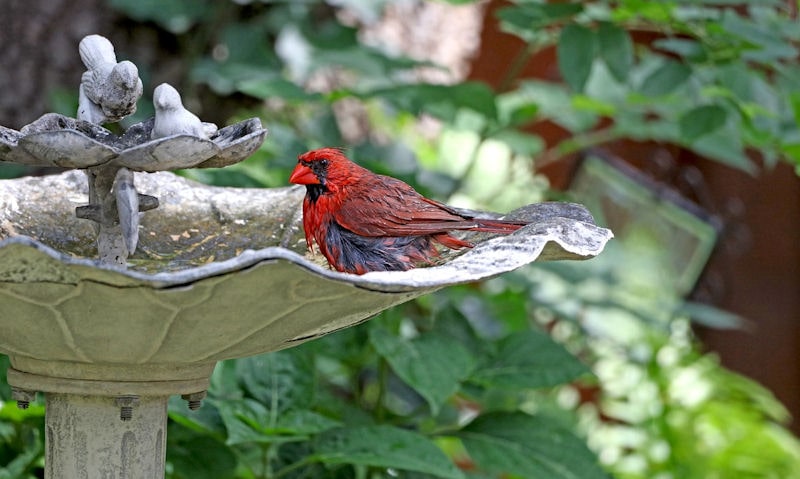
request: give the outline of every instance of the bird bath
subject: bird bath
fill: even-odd
[[[216,362],[287,348],[361,322],[390,307],[450,285],[476,281],[507,272],[538,259],[585,259],[599,254],[612,234],[597,225],[580,205],[557,203],[534,204],[509,214],[532,223],[509,236],[471,236],[476,247],[437,266],[401,272],[375,272],[359,276],[335,272],[306,252],[301,223],[303,188],[247,189],[213,187],[194,183],[163,170],[191,167],[223,167],[248,157],[267,136],[256,118],[206,134],[180,131],[164,136],[151,133],[158,118],[134,126],[118,137],[92,122],[50,114],[18,131],[0,127],[0,161],[78,168],[56,176],[0,181],[0,351],[11,358],[8,380],[22,408],[40,391],[46,394],[46,478],[85,478],[164,477],[168,396],[181,394],[193,409],[200,405]]]

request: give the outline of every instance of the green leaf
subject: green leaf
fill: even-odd
[[[756,168],[745,152],[740,140],[733,135],[727,128],[721,128],[699,138],[686,146],[705,157],[752,174],[756,173]]]
[[[691,68],[685,64],[670,60],[666,60],[662,65],[645,78],[640,89],[640,93],[651,96],[658,96],[668,94],[686,82],[691,74]]]
[[[539,3],[525,2],[518,5],[502,8],[498,10],[496,16],[503,23],[505,27],[511,27],[521,31],[537,29],[549,24],[554,21],[573,16],[583,11],[583,6],[580,2],[572,3],[565,2],[551,3]]]
[[[559,344],[554,341],[545,333],[535,330],[528,330],[510,335],[499,342],[497,352],[471,376],[472,380],[486,387],[523,388],[535,388],[548,387],[571,381],[587,373],[588,368]]]
[[[326,67],[341,67],[358,73],[362,76],[376,78],[383,80],[396,71],[408,70],[425,64],[403,57],[388,57],[378,50],[360,46],[353,46],[352,48],[340,49],[316,49],[312,57],[312,68],[316,69]]]
[[[446,87],[450,90],[444,94],[451,95],[456,106],[469,109],[480,114],[488,119],[496,118],[497,114],[495,100],[495,93],[487,84],[480,82],[470,81]]]
[[[474,366],[473,359],[466,349],[453,340],[434,333],[424,334],[413,340],[406,339],[392,334],[381,328],[372,328],[370,332],[370,340],[379,354],[387,360],[396,374],[427,400],[434,415],[438,413],[440,405],[458,390],[460,381],[466,378]]]
[[[176,396],[169,398],[168,406],[169,418],[185,427],[200,434],[212,435],[216,438],[223,440],[226,432],[224,423],[216,406],[214,401],[210,399],[204,401],[202,407],[197,410],[189,410],[186,401]]]
[[[308,93],[299,86],[287,80],[280,78],[274,78],[272,79],[258,79],[243,81],[237,84],[236,89],[241,92],[254,97],[263,99],[278,98],[289,101],[302,101],[317,100],[321,98],[321,95],[314,93]]]
[[[590,74],[595,54],[595,35],[591,30],[583,26],[575,24],[570,24],[563,28],[557,46],[557,53],[559,70],[563,79],[574,92],[581,92]]]
[[[572,96],[572,106],[577,111],[586,111],[605,116],[612,116],[616,113],[617,109],[616,105],[613,103],[604,101],[595,97],[580,94]]]
[[[495,119],[497,115],[494,92],[486,84],[479,82],[466,82],[454,85],[444,85],[422,84],[402,85],[390,88],[373,91],[364,96],[377,97],[388,101],[400,109],[416,114],[427,113],[446,121],[453,121],[460,109],[465,108],[475,112],[487,119]]]
[[[392,468],[423,473],[446,479],[464,479],[463,474],[434,443],[426,437],[415,432],[384,425],[378,426],[354,427],[329,431],[321,435],[315,443],[315,452],[310,459],[330,464],[350,464],[386,468]]]
[[[781,144],[781,153],[787,156],[789,159],[797,164],[798,168],[800,168],[800,143]],[[800,176],[800,170],[797,171],[798,175]]]
[[[528,104],[521,105],[509,112],[508,125],[511,126],[517,126],[526,124],[534,120],[539,111],[539,105],[530,103]]]
[[[214,41],[227,46],[225,58],[222,64],[210,57],[206,58],[217,65],[234,64],[240,64],[239,68],[250,69],[252,76],[275,75],[280,71],[281,63],[272,45],[263,41],[264,36],[269,34],[262,22],[247,23],[227,24],[219,34],[220,38]],[[208,12],[215,14],[213,9],[207,8]]]
[[[700,137],[710,133],[720,128],[725,124],[727,117],[727,113],[725,109],[717,105],[704,105],[695,108],[683,114],[679,120],[680,132],[682,139],[687,142],[691,142]]]
[[[341,426],[340,422],[329,418],[323,415],[310,410],[290,410],[279,416],[276,426],[268,431],[275,434],[310,435],[317,434]]]
[[[222,401],[216,404],[227,432],[226,444],[231,445],[251,443],[267,443],[276,442],[277,438],[270,437],[259,425],[263,424],[266,426],[277,420],[277,416],[271,416],[262,404],[251,399],[243,399],[234,401]]]
[[[310,410],[287,410],[275,415],[259,402],[249,399],[237,401],[214,402],[217,406],[228,433],[227,444],[258,443],[279,443],[306,440],[312,435],[331,429],[339,427],[341,423]]]
[[[497,110],[497,123],[496,128],[501,129],[507,127],[515,127],[525,125],[536,120],[540,110],[539,104],[533,101],[523,92],[519,90],[513,90],[502,94],[498,94],[495,99]]]
[[[582,441],[565,428],[550,420],[537,416],[532,416],[521,413],[493,413],[481,416],[462,430],[459,434],[467,451],[480,469],[496,474],[510,474],[527,478],[570,479],[606,479],[610,477],[598,465],[595,457]]]
[[[546,119],[574,133],[589,130],[596,126],[598,118],[596,114],[585,111],[578,111],[573,108],[574,96],[569,94],[565,85],[548,82],[527,80],[520,83],[519,95],[523,95],[531,102],[535,102],[539,107],[538,118]]]
[[[527,156],[532,156],[543,151],[545,144],[541,137],[537,135],[523,132],[513,129],[504,129],[492,134],[490,138],[505,143],[514,153]]]
[[[744,40],[747,48],[742,54],[742,60],[753,61],[765,63],[775,62],[779,60],[794,60],[797,56],[798,52],[792,43],[775,30],[778,25],[759,22],[739,14],[733,9],[725,9],[722,14],[720,24],[730,34]]]
[[[253,397],[278,414],[288,409],[305,409],[313,402],[315,389],[315,371],[312,357],[308,349],[298,348],[286,350],[245,358],[238,361],[236,370],[247,390]]]
[[[788,97],[790,103],[794,118],[795,122],[800,126],[800,92],[791,92]]]
[[[651,0],[626,0],[617,4],[613,16],[618,21],[627,21],[636,24],[643,21],[648,23],[659,24],[669,24],[675,21],[674,17],[677,6],[675,2],[655,2]]]
[[[167,2],[156,0],[110,0],[112,7],[122,11],[135,20],[144,21],[150,20],[160,24],[166,29],[175,34],[180,34],[189,30],[197,21],[209,17],[215,13],[211,5],[207,2],[199,2],[195,0],[174,0]]]
[[[665,38],[653,41],[653,46],[659,49],[681,56],[688,60],[698,62],[705,61],[707,57],[703,44],[695,40],[682,38]]]
[[[234,477],[237,462],[234,453],[223,444],[208,436],[180,434],[176,428],[170,428],[168,436],[170,440],[167,449],[167,462],[171,463],[175,471],[180,471],[174,477],[182,479],[225,479]]]
[[[281,28],[292,28],[296,26],[300,26],[303,38],[316,48],[321,49],[339,50],[340,51],[347,50],[359,47],[359,41],[358,37],[359,31],[356,27],[347,25],[337,22],[322,22],[309,18],[304,18],[298,23],[299,19],[296,17],[293,19],[286,18],[287,22],[282,24]],[[305,3],[305,6],[297,9],[304,12],[308,13],[309,9],[313,8],[314,0],[302,2],[293,2],[298,4]],[[365,50],[370,48],[365,46]]]
[[[598,40],[599,55],[615,79],[622,83],[626,81],[633,64],[634,55],[633,48],[633,43],[629,34],[626,30],[610,23],[604,22],[599,25],[597,34]]]
[[[234,359],[231,359],[218,362],[211,376],[210,381],[209,395],[219,399],[240,399],[244,396],[244,391],[240,383],[236,372],[238,360]]]
[[[700,325],[717,329],[744,329],[747,323],[745,319],[738,315],[709,305],[695,302],[686,302],[677,309],[678,314],[685,314],[692,318],[693,322]]]
[[[35,477],[26,473],[31,471],[40,458],[43,446],[43,441],[39,440],[34,444],[30,444],[21,454],[17,455],[8,463],[0,467],[0,479],[17,479]]]

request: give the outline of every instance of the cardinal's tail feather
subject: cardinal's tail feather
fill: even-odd
[[[477,231],[495,233],[506,233],[504,234],[512,233],[517,230],[526,225],[526,223],[505,220],[475,219],[477,226],[471,230]]]
[[[432,235],[432,238],[437,242],[446,247],[450,249],[454,249],[471,248],[474,246],[472,243],[465,241],[445,233],[441,233]]]

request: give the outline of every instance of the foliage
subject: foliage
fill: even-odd
[[[596,275],[576,274],[574,266],[568,264],[542,268],[521,274],[522,280],[532,282],[539,320],[550,326],[553,336],[588,361],[597,377],[597,388],[577,389],[572,385],[564,386],[557,394],[564,406],[577,408],[579,429],[586,432],[591,447],[618,478],[696,479],[707,478],[800,478],[800,442],[778,424],[788,421],[788,412],[767,390],[750,380],[722,368],[714,356],[701,353],[693,338],[688,316],[677,298],[671,298],[657,281],[636,279],[638,275],[618,274],[638,262],[631,253],[613,246],[592,265],[606,276],[602,283]],[[596,401],[581,404],[579,397],[590,393]],[[648,259],[638,258],[645,265]]]
[[[756,171],[750,155],[755,154],[768,166],[781,158],[800,166],[797,96],[800,89],[796,59],[800,29],[788,3],[780,1],[681,1],[647,2],[629,0],[612,3],[600,1],[573,3],[542,4],[535,2],[519,2],[500,11],[503,28],[528,42],[523,59],[555,44],[564,86],[526,80],[515,91],[535,103],[551,97],[542,116],[566,128],[572,135],[539,158],[539,164],[557,160],[564,155],[597,144],[621,138],[667,142],[683,146],[709,158],[746,171]],[[599,121],[606,116],[614,119],[609,125]]]
[[[43,464],[44,440],[44,406],[39,403],[32,403],[27,410],[18,409],[14,401],[10,401],[11,391],[5,380],[5,372],[9,364],[8,357],[0,355],[0,415],[0,479],[30,479],[36,477],[36,472],[41,473]]]
[[[524,355],[504,356],[509,340],[520,342],[499,317],[487,317],[503,334],[489,339],[467,323],[447,295],[441,294],[427,301],[400,307],[361,327],[345,330],[298,348],[221,364],[213,374],[211,396],[199,413],[191,413],[176,399],[169,412],[177,427],[193,431],[195,435],[170,435],[170,441],[197,440],[197,434],[215,442],[213,456],[236,457],[238,464],[204,457],[204,462],[231,465],[227,471],[215,470],[211,476],[206,465],[183,462],[180,472],[177,467],[172,477],[379,477],[391,472],[398,477],[465,478],[464,468],[515,473],[525,477],[532,470],[550,471],[548,477],[605,477],[586,446],[567,428],[546,416],[532,416],[516,411],[513,398],[533,388],[573,379],[589,371],[545,334],[528,331],[518,332],[543,347]],[[563,361],[566,373],[556,379],[547,375],[546,365]],[[520,457],[502,454],[508,442],[519,442]],[[169,444],[168,459],[172,464],[183,449]],[[522,385],[508,380],[509,374],[531,377]],[[570,447],[555,448],[553,440]]]
[[[369,322],[286,351],[221,363],[214,373],[208,399],[199,411],[189,411],[177,397],[169,405],[168,478],[520,477],[577,478],[605,477],[586,441],[605,468],[621,478],[792,477],[800,467],[797,443],[779,424],[787,420],[785,410],[764,389],[719,367],[712,357],[700,354],[685,321],[688,308],[719,320],[718,312],[688,307],[667,286],[631,272],[649,265],[641,250],[621,245],[589,263],[540,265],[481,284],[448,289],[394,309]],[[429,63],[386,53],[361,41],[359,27],[378,18],[389,1],[180,1],[109,0],[109,4],[178,44],[188,83],[182,90],[189,105],[205,89],[244,105],[236,116],[260,116],[271,133],[262,148],[246,162],[224,169],[183,173],[209,183],[243,186],[283,186],[299,152],[319,146],[348,145],[351,157],[369,168],[407,180],[423,193],[456,203],[504,210],[544,198],[546,182],[534,169],[587,147],[621,138],[675,143],[733,167],[755,172],[754,152],[769,166],[780,159],[800,164],[800,100],[795,59],[799,28],[779,1],[735,2],[737,9],[723,1],[515,2],[498,12],[498,22],[528,45],[510,66],[499,92],[472,80],[445,86],[412,80]],[[0,459],[10,459],[0,477],[30,478],[41,469],[42,406],[16,413],[0,383]],[[520,69],[535,53],[555,47],[563,84],[519,78]],[[570,132],[569,138],[550,148],[527,127],[548,119]],[[640,31],[655,35],[652,41],[638,42]]]

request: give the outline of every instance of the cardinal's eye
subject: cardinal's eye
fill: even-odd
[[[319,164],[323,167],[327,167],[328,163],[328,161],[327,159],[323,159],[319,161]]]

